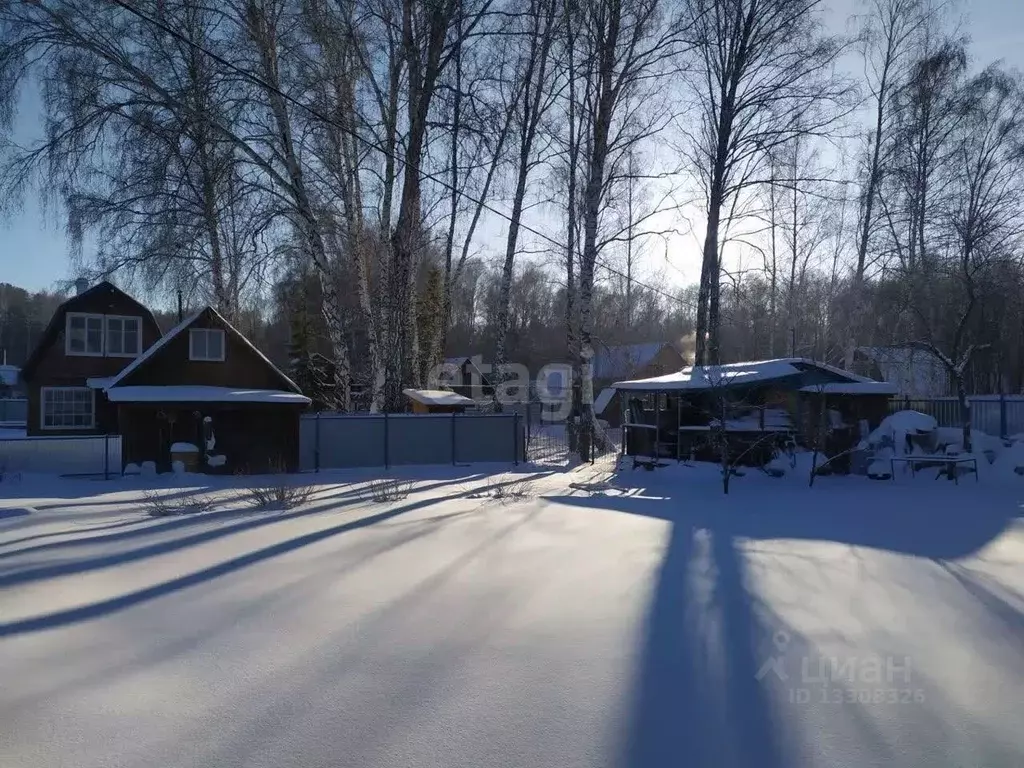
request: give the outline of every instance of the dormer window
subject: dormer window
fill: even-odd
[[[197,361],[225,361],[224,331],[219,329],[194,328],[190,330],[189,340],[190,360]]]
[[[91,356],[104,356],[104,316],[99,314],[68,313],[67,317],[66,340],[66,353],[70,355]]]
[[[86,356],[137,357],[141,352],[141,318],[133,316],[121,316],[68,312],[66,322],[66,354],[70,356]]]
[[[137,357],[141,351],[141,323],[139,317],[106,316],[106,352],[107,356],[124,357]]]

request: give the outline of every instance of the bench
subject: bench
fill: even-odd
[[[958,484],[960,464],[969,472],[973,472],[977,483],[978,479],[977,459],[973,457],[950,455],[928,455],[924,456],[908,456],[891,458],[891,471],[892,479],[896,480],[895,464],[899,462],[909,465],[913,476],[917,470],[935,467],[939,468],[936,479],[944,476]]]

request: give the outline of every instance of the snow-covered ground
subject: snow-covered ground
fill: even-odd
[[[475,768],[536,768],[542,766],[821,768],[920,767],[1020,768],[1024,763],[1024,478],[988,470],[959,484],[899,473],[895,482],[825,477],[809,489],[803,476],[773,479],[754,471],[735,479],[726,498],[713,466],[671,466],[652,472],[624,472],[602,485],[597,467],[530,475],[531,498],[495,499],[494,484],[514,479],[492,467],[408,469],[415,490],[405,499],[373,503],[365,472],[322,474],[310,505],[290,512],[252,512],[237,504],[238,479],[191,479],[218,508],[194,516],[151,518],[142,489],[160,480],[70,481],[28,477],[0,484],[0,764],[1,766],[171,767],[463,766]]]

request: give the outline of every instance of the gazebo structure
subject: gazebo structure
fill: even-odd
[[[624,435],[623,450],[637,462],[654,462],[666,458],[718,459],[713,437],[724,434],[732,454],[742,456],[741,464],[760,465],[769,460],[777,447],[786,443],[814,445],[831,456],[845,451],[886,417],[895,387],[822,363],[800,357],[709,366],[688,366],[675,373],[651,378],[617,382],[614,386],[621,394]]]

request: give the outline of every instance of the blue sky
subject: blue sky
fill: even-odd
[[[63,230],[63,224],[57,212],[45,210],[35,193],[29,192],[16,213],[0,221],[0,280],[34,290],[53,288],[56,282],[70,277],[70,247]],[[1008,65],[1024,70],[1024,0],[965,0],[964,7],[967,14],[965,30],[972,38],[975,58],[982,63],[1002,58]],[[25,93],[22,99],[22,109],[18,117],[14,140],[21,144],[30,144],[40,132],[39,105],[36,94]],[[832,0],[833,16],[837,28],[841,29],[850,13],[859,7],[859,0]]]

